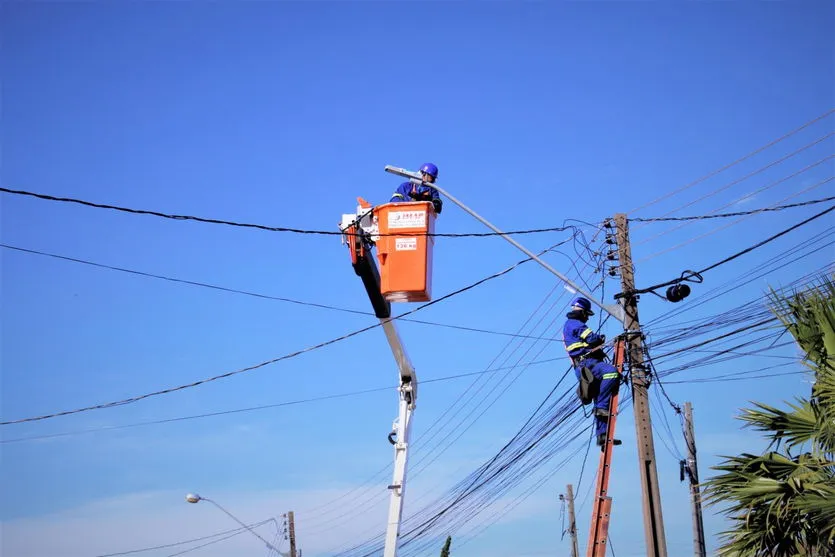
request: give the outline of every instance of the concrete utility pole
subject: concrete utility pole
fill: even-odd
[[[569,526],[568,531],[571,538],[572,544],[571,557],[579,557],[579,552],[574,505],[574,501],[573,486],[568,483],[566,497],[568,505]]]
[[[706,549],[698,474],[694,430],[692,412],[692,406],[690,402],[684,402],[684,435],[688,453],[685,470],[689,478],[693,518],[694,556],[699,557],[706,557]]]
[[[657,473],[653,434],[651,424],[648,396],[648,374],[643,359],[643,336],[641,332],[637,308],[638,296],[630,293],[635,289],[634,274],[627,219],[626,214],[618,213],[615,217],[620,275],[623,296],[621,300],[625,314],[624,329],[627,342],[628,363],[631,376],[632,390],[643,504],[647,557],[667,557],[667,552]]]
[[[295,528],[294,525],[294,512],[289,510],[288,515],[288,526],[289,536],[290,550],[289,557],[297,557],[296,550]]]

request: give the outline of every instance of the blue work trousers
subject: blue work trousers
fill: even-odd
[[[616,368],[611,364],[605,361],[588,358],[575,367],[575,374],[579,381],[581,374],[581,370],[584,365],[590,368],[599,386],[598,394],[594,399],[594,408],[608,411],[612,396],[618,391],[619,385],[619,374]],[[607,433],[607,418],[603,418],[595,416],[595,429],[596,435],[601,435]]]

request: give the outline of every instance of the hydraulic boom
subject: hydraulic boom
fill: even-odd
[[[394,446],[394,466],[392,483],[388,487],[391,494],[384,550],[384,557],[396,557],[406,488],[408,453],[412,418],[417,396],[417,380],[414,368],[406,352],[394,322],[391,318],[391,304],[381,293],[379,272],[372,250],[376,239],[377,227],[370,204],[361,200],[356,214],[344,214],[340,227],[349,245],[354,272],[361,278],[376,316],[380,321],[399,371],[399,405],[398,414],[387,440]]]

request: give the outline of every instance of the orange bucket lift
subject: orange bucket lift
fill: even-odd
[[[431,301],[434,237],[429,234],[434,233],[436,216],[432,202],[422,201],[418,202],[388,203],[374,208],[380,235],[377,241],[377,255],[381,271],[381,292],[386,299],[392,302],[422,302]]]
[[[376,259],[379,263],[379,293],[386,302],[424,302],[432,300],[432,282],[435,221],[437,217],[431,202],[421,201],[382,204],[374,207],[360,197],[356,214],[343,214],[340,228],[344,231],[355,268],[360,261],[368,257],[373,246],[377,249]],[[376,274],[375,270],[368,269],[362,272]]]

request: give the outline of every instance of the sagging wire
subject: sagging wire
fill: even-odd
[[[260,363],[199,380],[190,383],[146,393],[128,398],[59,412],[0,422],[0,425],[7,425],[44,420],[62,416],[103,409],[130,404],[149,398],[168,394],[255,370],[308,353],[345,340],[382,326],[382,323],[376,323],[340,336]],[[413,309],[392,317],[391,320],[397,320],[467,291],[509,273],[521,265],[534,259],[528,257],[496,273],[420,305]],[[565,240],[540,252],[545,253],[569,240]]]
[[[751,210],[726,213],[711,214],[679,217],[631,218],[626,219],[630,222],[658,222],[689,221],[744,216],[767,212],[781,211],[787,209],[817,204],[829,201],[835,200],[835,195],[829,197],[784,205],[780,205],[773,207],[767,207]],[[815,164],[820,164],[832,157],[830,156]]]
[[[697,277],[701,279],[702,274],[736,259],[756,249],[765,245],[782,236],[827,214],[835,209],[835,204],[827,209],[808,218],[761,241],[708,266],[697,271],[685,271],[681,277],[657,284],[649,287],[638,289],[633,289],[627,292],[623,292],[615,295],[615,298],[633,296],[637,294],[648,293],[660,288],[679,285],[692,277]]]
[[[348,233],[344,230],[330,231],[273,226],[186,215],[171,214],[153,210],[137,209],[88,201],[74,198],[59,197],[46,194],[0,187],[0,191],[5,193],[32,197],[44,200],[77,204],[85,206],[133,214],[154,216],[171,220],[192,221],[211,224],[218,224],[236,227],[251,228],[274,232],[286,232],[307,235],[344,235]],[[421,236],[454,238],[471,237],[487,237],[503,235],[513,235],[562,232],[576,227],[568,226],[566,227],[552,227],[511,231],[500,233],[493,232],[473,233],[436,233],[402,232],[382,234],[376,236]],[[364,217],[374,211],[373,206],[360,217]]]

